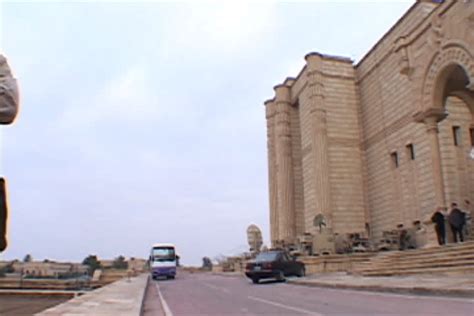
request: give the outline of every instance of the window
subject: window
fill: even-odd
[[[290,260],[287,254],[286,253],[282,253],[282,257],[283,261],[290,261]]]
[[[398,168],[399,166],[399,161],[397,152],[392,152],[394,153],[391,153],[392,166],[395,168]]]
[[[266,253],[262,253],[258,254],[255,260],[256,261],[275,261],[278,257],[279,253],[277,252],[264,252]]]
[[[455,147],[456,146],[461,146],[461,130],[460,126],[454,126],[452,127],[453,133],[453,137]]]
[[[409,144],[406,146],[407,154],[411,159],[411,160],[415,160],[415,155],[414,146],[413,144]]]
[[[474,128],[470,128],[470,132],[471,146],[474,147]]]
[[[152,260],[155,261],[163,262],[168,261],[174,261],[175,259],[175,252],[174,248],[170,247],[156,247],[158,248],[153,248],[152,253]]]

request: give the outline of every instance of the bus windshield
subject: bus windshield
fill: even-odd
[[[154,261],[175,261],[175,252],[174,248],[170,247],[160,247],[158,248],[153,248],[152,253],[153,262]]]

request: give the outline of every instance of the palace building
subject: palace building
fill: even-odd
[[[371,239],[380,237],[383,231],[393,229],[398,225],[411,226],[415,220],[423,221],[430,217],[437,206],[446,206],[455,201],[461,205],[464,200],[474,200],[474,0],[458,1],[417,1],[408,11],[356,65],[348,58],[312,53],[305,55],[306,64],[296,78],[288,78],[274,87],[275,94],[272,99],[265,102],[267,125],[271,237],[272,245],[279,242],[292,243],[302,234],[315,232],[313,221],[316,215],[323,214],[328,226],[336,233],[370,232]]]

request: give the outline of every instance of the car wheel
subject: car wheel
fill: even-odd
[[[258,284],[259,282],[259,278],[252,278],[253,285],[254,284]]]
[[[286,280],[283,271],[279,271],[277,278],[278,281],[283,282]]]
[[[296,275],[299,277],[304,277],[305,275],[305,268],[303,267],[302,266],[299,270],[298,274]]]

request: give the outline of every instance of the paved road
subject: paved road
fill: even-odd
[[[474,315],[474,299],[448,298],[377,293],[346,290],[338,290],[307,287],[283,283],[271,282],[255,285],[251,284],[247,279],[238,277],[230,277],[207,274],[193,274],[181,273],[176,280],[162,281],[155,281],[155,285],[159,288],[154,299],[158,300],[160,295],[163,299],[165,307],[168,311],[167,315],[314,315],[431,315]]]

